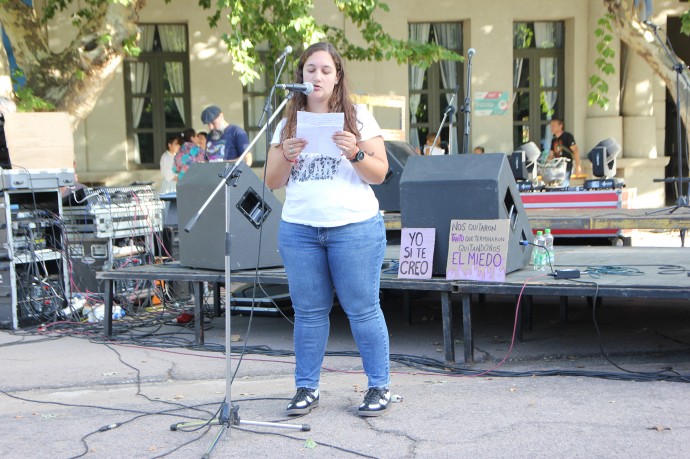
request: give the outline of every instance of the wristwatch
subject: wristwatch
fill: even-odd
[[[365,153],[361,150],[359,150],[353,158],[349,160],[351,163],[355,163],[360,161],[364,159]]]

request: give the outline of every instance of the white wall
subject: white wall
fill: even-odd
[[[465,50],[471,47],[477,52],[473,60],[472,91],[512,91],[513,66],[512,27],[515,21],[564,21],[566,26],[565,71],[565,121],[568,130],[573,133],[584,156],[602,138],[613,136],[628,144],[623,156],[644,159],[662,155],[664,133],[663,110],[665,99],[663,87],[640,62],[631,57],[628,78],[626,100],[619,100],[620,72],[608,78],[611,102],[608,110],[588,106],[589,76],[594,73],[595,41],[593,30],[598,19],[605,10],[601,0],[526,0],[519,2],[511,0],[466,0],[462,2],[446,0],[401,0],[388,3],[392,11],[378,13],[376,19],[396,38],[407,39],[409,22],[463,22]],[[189,25],[193,126],[200,129],[199,113],[207,105],[213,103],[222,107],[229,121],[241,124],[243,119],[242,88],[237,75],[233,75],[230,59],[221,37],[228,27],[221,21],[221,28],[209,30],[205,12],[197,7],[184,8],[174,7],[183,0],[175,0],[168,6],[161,0],[149,0],[141,15],[141,22],[185,22]],[[110,84],[93,112],[79,129],[75,140],[80,171],[88,167],[86,176],[111,181],[146,177],[158,179],[158,171],[133,171],[130,148],[125,141],[124,86],[121,72]],[[408,67],[394,62],[347,62],[346,68],[354,91],[358,93],[408,96]],[[472,116],[471,145],[484,145],[488,151],[512,152],[512,108],[500,116]],[[344,27],[349,37],[363,44],[355,25],[344,20],[331,1],[316,2],[315,16],[319,21]],[[658,8],[687,8],[687,3],[665,1]],[[631,180],[643,180],[638,175],[630,173]],[[620,50],[619,43],[613,42],[614,49]],[[638,85],[645,85],[647,89],[640,91]],[[461,114],[457,123],[464,122]]]

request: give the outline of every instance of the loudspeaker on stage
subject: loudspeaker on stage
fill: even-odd
[[[382,184],[371,186],[379,202],[379,209],[383,211],[394,212],[400,212],[400,179],[405,168],[407,161],[410,156],[418,156],[412,145],[402,141],[384,141],[385,145],[389,168],[386,178]]]
[[[477,155],[471,154],[436,156],[418,156],[410,157],[400,180],[401,206],[401,223],[403,228],[436,228],[433,268],[433,275],[445,276],[446,270],[451,220],[475,220],[510,219],[510,230],[506,272],[511,272],[520,269],[529,263],[531,248],[520,244],[521,240],[532,241],[532,231],[514,178],[504,153]]]
[[[188,234],[184,228],[219,184],[228,162],[211,162],[209,163],[193,163],[177,185],[177,204],[179,232],[180,265],[190,267],[225,270],[225,188],[219,191]],[[277,234],[282,211],[282,205],[269,189],[263,189],[263,182],[245,163],[241,163],[234,172],[240,175],[230,190],[229,218],[230,222],[230,262],[232,270],[274,267],[282,265],[277,245]],[[260,242],[259,234],[263,229]]]

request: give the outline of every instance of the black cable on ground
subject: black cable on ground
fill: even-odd
[[[690,375],[685,375],[671,370],[649,373],[626,370],[623,374],[619,373],[595,371],[559,369],[554,370],[516,371],[493,370],[485,374],[489,376],[502,377],[561,376],[589,377],[616,380],[690,382]],[[407,354],[390,354],[390,361],[421,371],[437,374],[445,374],[451,376],[475,376],[481,371],[427,357]],[[120,339],[115,336],[106,342],[113,344],[131,345],[164,349],[177,348],[210,352],[225,353],[225,346],[221,344],[214,344],[196,345],[193,341],[193,335],[187,340],[178,339],[174,346],[166,342],[164,337],[159,341],[155,339]],[[274,349],[266,345],[242,346],[243,352],[247,354],[271,357],[294,357],[294,351]],[[356,351],[327,351],[325,356],[334,357],[346,357],[357,358],[361,355]],[[101,336],[83,336],[75,334],[71,336],[86,338],[96,343],[107,341]],[[610,361],[610,359],[600,346],[600,351],[605,358]]]
[[[371,459],[377,459],[377,457],[368,455],[352,450],[334,445],[323,442],[313,440],[315,445],[323,446],[360,457]],[[237,426],[233,426],[234,429],[257,434],[264,435],[270,435],[277,436],[294,440],[304,443],[305,441],[303,438],[291,436],[283,433],[275,432],[268,432],[253,430]]]

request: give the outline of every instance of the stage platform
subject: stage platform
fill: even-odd
[[[526,213],[532,228],[570,229],[577,230],[639,229],[659,230],[690,229],[690,208],[679,208],[673,212],[673,208],[659,209],[616,209],[594,208],[560,209],[542,208],[526,209]],[[401,217],[399,213],[384,213],[384,220],[387,230],[401,230]]]
[[[436,292],[440,295],[445,358],[448,363],[455,362],[454,326],[452,300],[459,298],[462,309],[464,360],[468,364],[474,362],[474,348],[472,322],[472,302],[473,294],[482,298],[486,295],[523,295],[517,333],[520,340],[524,327],[531,327],[531,307],[535,296],[560,297],[561,319],[567,320],[567,303],[569,297],[585,297],[589,299],[617,298],[673,299],[690,300],[690,249],[682,248],[620,247],[556,247],[556,269],[575,268],[583,272],[580,279],[557,279],[529,266],[507,275],[504,282],[494,283],[471,281],[451,281],[441,278],[422,280],[398,279],[396,274],[381,270],[381,288],[401,291],[406,294],[413,291]],[[195,294],[195,316],[200,317],[203,283],[208,282],[214,286],[214,311],[220,315],[220,287],[225,283],[224,272],[183,267],[177,262],[130,267],[97,273],[97,278],[105,281],[105,311],[104,332],[107,337],[112,335],[113,282],[117,280],[152,280],[189,281],[193,283]],[[287,284],[287,278],[283,268],[259,269],[258,278],[263,285]],[[256,275],[254,271],[232,272],[231,282],[253,283]],[[202,320],[194,322],[197,342],[203,343]],[[409,313],[408,296],[401,306],[404,312]]]

